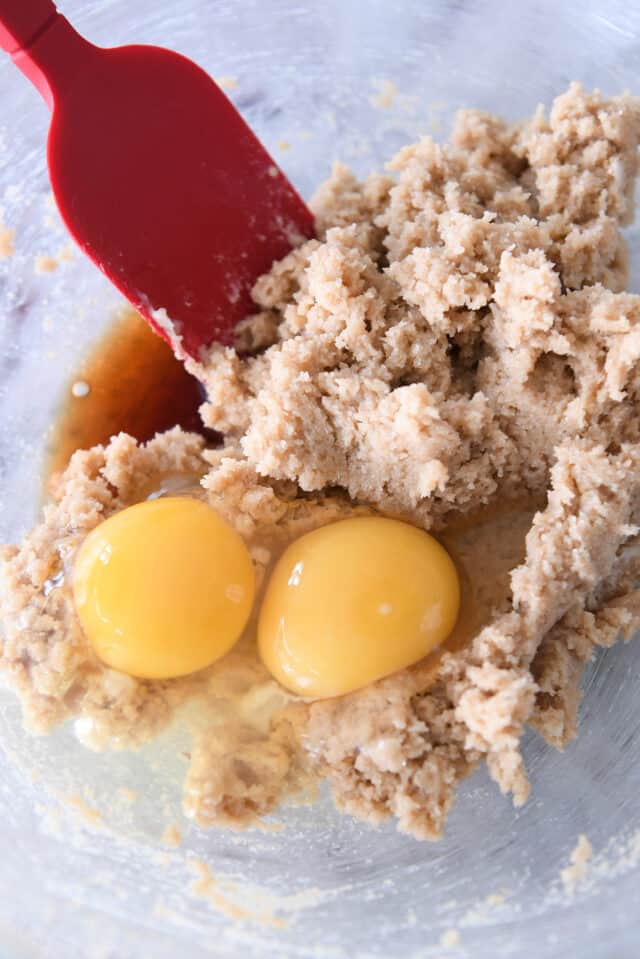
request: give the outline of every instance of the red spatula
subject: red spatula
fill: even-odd
[[[311,213],[239,114],[209,76],[193,62],[169,50],[151,46],[98,48],[81,37],[49,0],[0,0],[0,45],[38,89],[53,111],[47,150],[52,187],[63,218],[74,239],[174,349],[196,356],[213,341],[230,342],[235,324],[253,310],[249,291],[256,278],[314,229]]]

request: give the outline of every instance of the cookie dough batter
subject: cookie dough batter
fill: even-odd
[[[639,102],[629,97],[606,99],[575,84],[545,112],[515,127],[475,110],[459,114],[448,146],[425,139],[400,151],[388,173],[359,181],[341,165],[314,198],[319,236],[294,251],[256,283],[254,297],[260,311],[238,330],[238,351],[217,347],[190,368],[208,388],[203,421],[226,435],[223,449],[207,449],[202,438],[176,428],[142,446],[122,433],[105,446],[77,453],[55,484],[43,520],[21,545],[2,549],[2,666],[21,696],[27,721],[41,733],[74,716],[79,736],[93,748],[131,747],[153,738],[178,712],[192,727],[194,744],[185,790],[185,808],[203,824],[247,825],[275,809],[282,800],[324,776],[340,809],[374,823],[395,815],[399,828],[427,840],[440,837],[458,782],[484,760],[499,787],[520,805],[530,790],[518,743],[527,723],[559,749],[575,735],[581,670],[596,646],[608,646],[640,625],[636,553],[640,511],[640,298],[626,293],[626,253],[620,227],[631,222],[640,124]],[[261,578],[290,539],[342,516],[374,510],[433,529],[459,563],[466,591],[460,624],[442,649],[415,666],[345,697],[311,703],[296,699],[271,680],[257,658],[251,629],[228,657],[196,676],[164,682],[141,681],[109,670],[95,659],[75,617],[68,580],[75,553],[87,532],[104,518],[162,488],[202,496],[227,517],[246,540]]]

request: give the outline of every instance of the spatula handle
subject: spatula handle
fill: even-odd
[[[52,0],[0,0],[0,47],[10,54],[14,62],[34,84],[50,107],[58,97],[76,81],[79,72],[86,64],[88,56],[98,54],[98,49],[80,36],[63,16],[57,13],[56,7]]]
[[[0,47],[12,55],[22,49],[26,48],[49,23],[56,16],[56,8],[52,0],[0,0]]]

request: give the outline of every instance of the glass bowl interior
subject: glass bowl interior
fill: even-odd
[[[181,817],[179,788],[188,744],[175,729],[138,754],[93,754],[78,744],[69,728],[41,740],[23,733],[16,699],[7,690],[0,693],[0,887],[0,954],[9,956],[174,957],[183,948],[193,957],[237,955],[290,957],[477,957],[632,956],[638,939],[637,897],[640,880],[640,712],[637,707],[640,649],[632,643],[601,653],[586,672],[580,738],[561,755],[528,734],[524,751],[534,788],[531,800],[517,812],[481,772],[464,784],[442,843],[421,844],[387,826],[375,830],[338,815],[324,793],[316,805],[288,808],[265,830],[242,834],[200,831]],[[400,146],[422,134],[445,137],[455,108],[468,104],[515,118],[526,115],[577,79],[610,93],[640,88],[640,10],[626,4],[541,0],[533,4],[431,0],[223,0],[215,5],[204,0],[60,0],[59,7],[91,39],[105,45],[142,41],[170,46],[194,58],[225,84],[233,101],[307,197],[338,159],[362,173],[381,166]],[[37,272],[38,256],[59,256],[69,243],[50,199],[43,153],[48,117],[39,97],[5,58],[0,63],[0,205],[3,223],[15,231],[15,256],[0,262],[0,541],[14,542],[33,522],[41,497],[41,470],[50,440],[50,427],[78,361],[109,323],[119,299],[104,279],[77,251],[64,256],[55,273]],[[581,832],[587,834],[594,847],[593,868],[573,896],[567,896],[559,877]],[[640,239],[636,227],[629,231],[633,290],[640,279]],[[160,836],[174,822],[184,835],[178,848],[161,844]],[[201,878],[204,861],[213,879]]]

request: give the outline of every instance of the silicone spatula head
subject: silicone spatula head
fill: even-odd
[[[213,80],[193,62],[167,49],[149,46],[98,48],[82,38],[48,0],[0,0],[0,44],[40,91],[53,111],[47,150],[52,188],[64,222],[79,245],[176,351],[196,357],[214,341],[230,343],[236,323],[253,311],[250,290],[257,277],[314,230],[312,215],[279,168]]]

